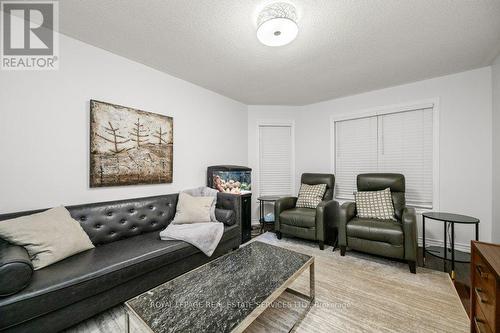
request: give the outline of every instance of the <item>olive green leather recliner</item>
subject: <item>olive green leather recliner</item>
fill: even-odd
[[[381,220],[357,217],[356,206],[355,202],[345,202],[339,209],[338,223],[339,243],[342,257],[348,248],[387,257],[406,260],[412,273],[416,273],[417,237],[417,230],[415,209],[406,207],[405,198],[405,179],[403,175],[386,173],[381,174],[373,173],[371,174],[361,174],[357,176],[357,191],[377,191],[390,188],[394,207],[396,220]]]
[[[320,184],[326,184],[327,188],[323,197],[323,201],[315,209],[311,208],[296,208],[297,197],[287,197],[279,199],[275,203],[275,228],[278,239],[282,239],[282,235],[293,236],[314,241],[318,241],[320,250],[324,249],[325,240],[329,241],[336,237],[335,217],[338,212],[338,201],[332,201],[335,181],[334,174],[303,173],[301,177],[301,184],[315,185]]]

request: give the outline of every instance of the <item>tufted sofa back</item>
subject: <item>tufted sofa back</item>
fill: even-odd
[[[178,197],[178,193],[164,195],[105,202],[66,206],[72,217],[79,222],[84,230],[95,246],[135,236],[140,234],[164,229],[173,219],[175,215]],[[217,193],[216,216],[219,209],[231,213],[232,223],[241,228],[241,201],[240,196],[227,193]],[[4,214],[0,214],[0,222],[6,220],[41,212],[47,209],[35,210]],[[0,238],[0,243],[4,242]]]
[[[123,200],[76,205],[72,206],[66,206],[72,217],[80,222],[81,226],[88,235],[94,245],[99,245],[109,243],[118,240],[135,236],[140,234],[163,229],[172,221],[175,215],[178,193],[158,196],[138,198]],[[19,212],[0,215],[0,221],[28,215],[44,211],[45,209],[38,210]]]
[[[159,196],[149,197],[134,199],[80,205],[67,207],[72,217],[80,222],[81,226],[89,236],[94,245],[98,245],[112,242],[116,240],[132,237],[140,234],[164,229],[173,219],[175,215],[178,194],[170,194]]]

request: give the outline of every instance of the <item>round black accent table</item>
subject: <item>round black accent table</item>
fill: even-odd
[[[266,226],[274,226],[275,220],[275,219],[271,221],[265,221],[264,214],[264,204],[267,202],[272,202],[272,203],[285,196],[272,195],[269,195],[265,196],[261,196],[256,199],[259,201],[259,221],[261,225],[261,228],[260,233],[262,234]]]
[[[426,252],[427,253],[444,260],[444,269],[446,272],[446,262],[451,260],[451,275],[452,279],[455,279],[455,262],[459,262],[466,263],[470,262],[470,254],[455,249],[455,244],[454,240],[455,236],[455,223],[464,224],[475,225],[475,239],[477,242],[479,235],[479,226],[480,220],[476,218],[468,216],[448,213],[436,212],[426,212],[422,214],[423,230],[422,237],[423,255],[424,267],[425,265]],[[426,219],[443,222],[444,228],[444,247],[433,246],[426,248],[425,239],[425,229]],[[448,224],[452,225],[451,226],[450,249],[447,246],[447,232]]]

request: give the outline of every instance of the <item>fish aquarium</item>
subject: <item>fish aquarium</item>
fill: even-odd
[[[209,187],[216,189],[220,192],[236,194],[245,194],[251,192],[251,169],[247,167],[227,165],[220,165],[218,166],[210,166],[207,170],[207,183]]]

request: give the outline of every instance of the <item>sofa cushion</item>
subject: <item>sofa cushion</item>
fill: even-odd
[[[280,222],[283,224],[291,225],[299,227],[315,227],[315,223],[316,211],[315,209],[307,208],[295,208],[283,211],[280,215]]]
[[[393,245],[402,245],[404,239],[402,227],[399,222],[392,220],[384,220],[361,218],[356,217],[349,221],[346,227],[347,229],[347,236],[350,237],[389,243]]]
[[[210,219],[213,223],[217,221],[215,212],[218,190],[205,186],[201,186],[199,187],[185,190],[181,191],[195,197],[214,197],[215,199],[210,210]],[[223,221],[218,221],[221,222]]]
[[[187,224],[198,223],[211,222],[211,209],[214,204],[216,197],[207,196],[207,197],[202,196],[198,197],[192,196],[187,193],[181,192],[179,196],[176,209],[176,213],[172,224]]]
[[[91,296],[98,294],[146,273],[183,259],[200,251],[190,244],[180,241],[160,241],[158,232],[152,232],[102,245],[88,251],[80,253],[45,268],[34,273],[31,284],[21,292],[6,298],[0,298],[0,329],[8,326],[58,309]],[[239,235],[237,226],[225,227],[225,231],[221,242]]]
[[[3,221],[0,224],[0,237],[10,243],[24,247],[28,252],[34,268],[36,270],[43,268],[78,253],[94,248],[94,246],[87,235],[78,222],[71,217],[69,212],[65,207],[59,206],[42,212]]]

